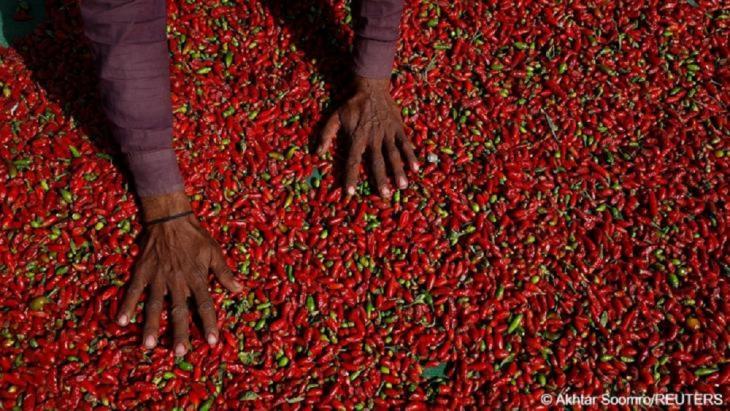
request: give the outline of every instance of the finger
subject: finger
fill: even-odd
[[[350,196],[355,194],[355,184],[356,186],[359,170],[359,166],[362,160],[362,156],[364,151],[366,139],[363,137],[353,136],[353,143],[350,149],[346,166],[345,186],[347,195]]]
[[[412,170],[417,172],[419,169],[419,163],[415,154],[414,148],[412,144],[401,130],[398,134],[398,139],[401,143],[402,148],[408,162]]]
[[[194,285],[193,292],[196,302],[197,302],[198,312],[202,321],[206,340],[211,346],[218,342],[219,333],[216,322],[216,314],[214,304],[204,280],[202,280]]]
[[[172,318],[174,333],[173,342],[174,352],[176,356],[180,357],[186,354],[189,344],[189,319],[187,303],[184,290],[179,287],[171,289],[172,299],[171,319]]]
[[[372,150],[372,162],[373,172],[376,184],[380,193],[382,197],[386,198],[390,196],[390,190],[387,184],[387,178],[385,168],[385,163],[384,158],[382,152],[382,145],[376,145]]]
[[[320,145],[318,149],[318,155],[324,155],[328,151],[340,127],[339,113],[336,112],[329,118],[325,125],[321,136],[321,140]]]
[[[218,247],[213,254],[210,266],[219,282],[230,291],[236,293],[241,292],[243,288],[242,284],[235,280],[235,278],[222,253]]]
[[[145,305],[145,322],[143,334],[143,341],[144,345],[147,349],[151,349],[156,346],[159,333],[160,318],[162,310],[165,290],[165,285],[160,281],[155,281],[150,287],[150,294]]]
[[[122,303],[119,311],[118,322],[120,326],[125,326],[129,323],[139,299],[147,284],[147,278],[146,271],[143,270],[141,265],[136,269],[131,282],[125,293],[125,297]]]
[[[392,168],[396,183],[399,189],[405,189],[408,183],[403,168],[404,165],[399,151],[397,147],[393,138],[388,138],[390,139],[386,139],[386,149],[388,156],[388,158]]]

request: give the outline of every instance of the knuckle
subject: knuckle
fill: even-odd
[[[188,309],[187,306],[180,304],[176,305],[174,305],[171,309],[171,316],[176,319],[187,318],[188,313]]]
[[[191,287],[196,290],[203,291],[208,291],[207,283],[203,280],[203,275],[194,275],[191,281]]]
[[[193,272],[199,276],[200,276],[204,275],[207,271],[207,266],[199,262],[202,261],[207,261],[208,259],[208,254],[204,252],[202,254],[201,252],[201,256],[193,265]]]
[[[227,269],[227,264],[226,257],[221,253],[215,253],[211,256],[210,263],[211,268],[217,271],[221,271],[222,270]]]
[[[162,307],[162,301],[154,299],[151,300],[150,300],[146,303],[146,307],[147,311],[151,313],[160,311]]]
[[[346,163],[346,167],[350,169],[356,168],[359,164],[360,160],[359,156],[355,155],[351,155],[348,159]]]
[[[199,312],[202,313],[213,313],[215,312],[215,308],[213,303],[212,300],[206,300],[199,304]]]
[[[219,277],[227,279],[229,279],[233,277],[233,274],[230,268],[226,265],[221,269],[219,271]]]
[[[128,289],[128,295],[136,295],[141,293],[144,289],[144,285],[141,281],[137,280],[134,280],[130,285]]]

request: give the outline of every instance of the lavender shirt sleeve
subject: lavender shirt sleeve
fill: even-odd
[[[135,181],[137,192],[142,197],[171,193],[182,190],[184,186],[172,145],[172,112],[170,90],[169,60],[166,33],[166,9],[165,0],[82,0],[81,5],[85,33],[89,40],[96,59],[103,107],[111,127],[112,134],[125,156]]]
[[[403,0],[361,0],[358,16],[355,27],[356,34],[354,52],[354,69],[358,75],[369,78],[389,78],[391,73],[396,50],[396,46],[399,35],[400,20],[403,7]]]

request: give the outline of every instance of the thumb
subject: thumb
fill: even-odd
[[[340,128],[341,124],[339,116],[339,112],[335,112],[330,117],[326,123],[322,132],[320,145],[317,151],[318,155],[324,155],[329,149]]]

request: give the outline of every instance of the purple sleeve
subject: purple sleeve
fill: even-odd
[[[172,113],[170,91],[169,60],[166,36],[166,9],[165,0],[82,0],[81,5],[85,33],[89,40],[96,59],[103,109],[110,124],[112,134],[124,154],[135,181],[137,192],[142,197],[164,194],[182,190],[184,186],[172,145]]]
[[[361,0],[357,21],[355,27],[356,34],[354,52],[354,69],[358,75],[369,78],[389,78],[390,76],[395,55],[399,31],[400,20],[403,7],[403,0]]]

